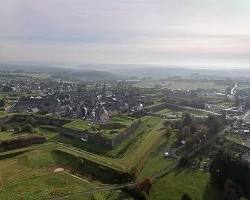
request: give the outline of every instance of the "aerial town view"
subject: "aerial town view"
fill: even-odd
[[[0,200],[245,200],[250,199],[250,31],[250,1],[182,0],[178,1],[130,0],[90,1],[68,0],[54,1],[11,0],[0,2],[0,176]]]

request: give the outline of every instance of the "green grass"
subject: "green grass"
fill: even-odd
[[[72,129],[78,131],[92,131],[94,130],[90,127],[93,127],[93,125],[89,125],[90,122],[89,122],[85,120],[80,119],[73,121],[63,126],[64,127],[70,129]]]
[[[133,200],[133,198],[129,197],[126,193],[119,191],[108,191],[110,192],[94,193],[96,194],[85,195],[77,194],[70,197],[63,199],[66,200],[98,200]]]
[[[29,136],[33,134],[28,133],[14,134],[13,132],[7,131],[3,131],[5,132],[0,132],[0,140],[9,140],[14,139],[20,137]]]
[[[227,140],[234,143],[244,146],[248,148],[250,148],[250,141],[248,140],[246,140],[242,139],[240,135],[234,134],[227,134],[226,137]]]
[[[164,88],[175,89],[179,89],[188,90],[201,88],[208,89],[216,89],[221,92],[224,92],[227,86],[225,85],[217,85],[212,82],[197,81],[187,80],[176,80],[172,81],[165,81],[165,83],[161,83],[161,87]],[[159,84],[159,80],[153,80],[153,79],[151,80],[143,81],[139,83],[133,85],[133,86],[143,88],[155,88],[157,84],[158,86]]]
[[[176,200],[181,199],[182,194],[186,192],[190,195],[193,200],[220,200],[221,198],[220,193],[211,186],[209,182],[209,173],[201,171],[197,171],[188,169],[178,169],[157,180],[153,184],[151,191],[150,190],[149,200]]]
[[[105,156],[99,155],[82,150],[78,148],[73,148],[72,146],[64,145],[60,145],[58,149],[66,153],[72,154],[77,157],[81,157],[85,159],[89,160],[101,165],[112,168],[116,170],[128,172],[134,167],[137,168],[141,168],[141,166],[159,142],[162,136],[160,129],[162,125],[161,124],[161,119],[157,117],[145,116],[147,117],[142,118],[142,122],[136,130],[134,134],[136,135],[140,134],[140,137],[134,139],[134,141],[126,141],[125,145],[122,144],[121,148],[118,148],[109,153],[111,155],[115,158],[118,154],[119,156],[115,159]]]
[[[139,175],[139,178],[141,178],[149,176],[173,164],[175,161],[174,159],[166,158],[164,155],[164,154],[168,148],[170,148],[176,141],[176,136],[175,132],[171,132],[171,134],[167,137],[162,137],[162,139],[159,145],[156,150],[152,153],[145,164],[143,169]]]
[[[61,165],[65,165],[69,162],[66,158],[65,161],[57,155],[53,153],[53,149],[55,149],[55,145],[51,143],[40,145],[34,146],[33,150],[30,148],[23,152],[19,150],[19,154],[17,150],[5,153],[4,156],[0,156],[0,199],[45,199],[53,195],[61,194],[66,193],[71,190],[74,191],[80,191],[85,188],[86,189],[92,188],[94,185],[80,181],[77,179],[73,178],[69,175],[64,173],[60,174],[54,174],[53,169]]]
[[[4,132],[0,132],[0,140],[7,140],[15,138],[15,134],[14,136],[13,132],[5,131]]]
[[[63,195],[69,193],[74,193],[87,191],[98,187],[102,187],[102,184],[94,181],[89,181],[81,178],[77,178],[68,173],[68,168],[74,164],[70,159],[58,154],[54,151],[57,146],[53,143],[45,143],[47,144],[37,145],[28,148],[24,148],[3,153],[0,153],[0,199],[9,200],[17,200],[21,199],[28,200],[34,200],[32,199],[42,200]],[[95,195],[103,200],[107,200],[111,199],[115,200],[130,199],[125,194],[118,191],[98,193]],[[92,199],[92,195],[83,195],[79,196],[77,195],[64,199],[84,200],[88,200]],[[54,169],[61,166],[67,170],[64,172],[58,173],[54,173]]]
[[[29,178],[23,181],[17,182],[13,182],[9,184],[4,185],[0,190],[0,199],[4,199],[8,200],[19,199],[46,199],[58,196],[60,196],[69,192],[78,192],[91,189],[96,187],[95,185],[89,182],[85,182],[77,179],[73,177],[66,173],[60,173],[56,174],[45,174],[45,175],[29,177]]]

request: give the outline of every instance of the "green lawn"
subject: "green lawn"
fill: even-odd
[[[69,193],[83,192],[102,186],[99,182],[90,181],[70,175],[67,170],[72,161],[66,157],[62,157],[54,152],[55,147],[55,143],[45,143],[47,144],[37,145],[27,148],[20,149],[2,153],[0,153],[0,199],[9,200],[17,200],[21,199],[28,200],[34,200],[32,199],[42,200],[63,195]],[[115,200],[120,200],[125,199],[126,195],[118,191],[112,191],[114,192],[97,193],[96,196],[104,200],[114,199]],[[64,199],[88,200],[92,199],[92,195],[83,195],[79,196],[74,196]],[[62,167],[66,169],[66,172],[54,173],[54,168]]]
[[[95,187],[95,185],[90,183],[81,181],[65,173],[54,174],[54,169],[62,165],[65,166],[69,162],[65,157],[65,161],[61,158],[57,157],[53,152],[55,145],[51,143],[41,145],[37,145],[33,148],[25,149],[31,151],[24,151],[22,152],[17,150],[4,153],[0,158],[0,199],[46,199],[54,195],[62,194],[71,191],[78,191]]]
[[[244,146],[248,148],[250,148],[250,143],[248,139],[248,141],[241,138],[241,136],[236,134],[227,134],[226,137],[227,140],[234,143]]]
[[[166,158],[164,155],[164,154],[168,148],[170,148],[176,141],[176,137],[175,132],[172,132],[170,136],[168,137],[162,137],[162,139],[157,149],[151,154],[149,158],[145,164],[143,169],[139,175],[139,178],[141,178],[149,176],[157,172],[166,168],[174,163],[175,161],[174,159]]]
[[[219,192],[212,188],[209,182],[209,174],[206,172],[187,169],[178,169],[159,179],[154,182],[149,196],[149,200],[180,200],[183,193],[187,192],[191,196],[193,200],[220,200],[221,198]]]
[[[7,131],[3,131],[5,132],[0,132],[0,140],[9,140],[20,137],[29,136],[32,134],[28,133],[14,134],[13,132]]]
[[[85,120],[79,119],[74,121],[73,121],[63,126],[63,127],[71,129],[78,131],[91,131],[92,129],[92,131],[94,130],[90,127],[93,127],[93,125],[88,125],[91,123]]]

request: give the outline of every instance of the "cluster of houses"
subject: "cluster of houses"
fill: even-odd
[[[111,116],[120,113],[132,113],[142,109],[145,105],[152,101],[152,98],[141,94],[137,91],[126,87],[122,88],[113,87],[105,83],[96,87],[85,87],[80,90],[78,85],[73,85],[76,83],[62,83],[58,83],[51,85],[42,85],[34,90],[37,95],[21,96],[12,106],[8,107],[6,111],[11,112],[33,113],[54,114],[63,117],[88,119],[94,122],[103,122],[108,121]]]

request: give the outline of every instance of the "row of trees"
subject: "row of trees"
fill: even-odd
[[[14,149],[22,147],[29,146],[33,144],[37,144],[44,143],[46,140],[46,138],[42,136],[36,136],[32,135],[32,136],[17,138],[9,140],[1,141],[0,142],[0,151],[2,151]]]
[[[187,151],[191,151],[194,147],[198,145],[203,141],[215,134],[223,127],[223,123],[221,119],[221,117],[217,117],[213,115],[209,115],[207,119],[202,122],[194,122],[190,114],[188,113],[184,113],[183,116],[181,123],[180,121],[180,125],[178,128],[179,130],[177,134],[177,139],[179,143],[184,140],[186,144]]]
[[[14,133],[18,134],[24,132],[32,133],[33,131],[33,126],[29,123],[25,124],[27,123],[25,123],[18,125],[19,124],[15,124],[13,127]],[[2,124],[1,127],[0,126],[2,132],[7,131],[7,126],[4,124]]]

